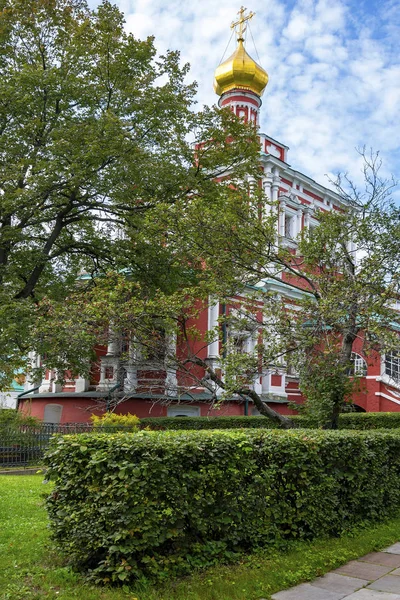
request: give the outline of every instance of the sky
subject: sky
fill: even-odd
[[[356,148],[365,147],[379,152],[383,162],[382,175],[400,179],[400,0],[252,0],[246,7],[255,13],[247,33],[246,50],[269,73],[269,83],[263,95],[260,117],[261,131],[290,147],[288,162],[293,168],[302,172],[324,185],[339,172],[348,172],[351,178],[362,188],[362,162]],[[140,39],[154,34],[156,48],[162,54],[167,48],[181,51],[182,63],[189,62],[191,66],[189,79],[198,81],[198,106],[215,104],[218,100],[212,88],[214,71],[220,62],[231,36],[230,23],[236,19],[241,4],[228,0],[115,0],[126,17],[126,29]],[[225,59],[234,51],[235,43],[233,38],[226,52]],[[88,0],[93,9],[100,3],[96,0]]]

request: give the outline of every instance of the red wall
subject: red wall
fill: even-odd
[[[63,404],[63,409],[60,423],[85,423],[90,422],[91,413],[102,414],[103,410],[93,410],[97,400],[88,398],[72,398],[43,398],[21,401],[20,406],[21,411],[43,420],[45,407],[48,404]],[[149,417],[162,417],[167,416],[167,406],[163,404],[144,399],[133,399],[124,401],[115,412],[118,414],[125,414],[129,413],[134,414],[140,418]],[[209,404],[205,402],[182,402],[181,406],[187,406],[200,407],[200,416],[204,417],[211,416],[243,416],[245,413],[245,402],[223,402],[219,408],[210,408]],[[282,414],[295,414],[293,410],[288,408],[286,404],[271,404],[270,407]],[[178,403],[171,403],[171,406],[176,406]],[[251,406],[249,402],[249,413]]]

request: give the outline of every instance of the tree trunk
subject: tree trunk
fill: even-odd
[[[287,429],[292,429],[298,427],[291,419],[277,412],[270,408],[267,404],[263,402],[258,394],[254,390],[248,389],[240,390],[237,392],[241,395],[246,396],[252,399],[257,408],[262,415],[268,418],[278,425],[282,428]]]
[[[345,383],[349,376],[347,371],[351,358],[353,348],[353,344],[357,336],[357,332],[355,324],[355,318],[351,318],[353,322],[346,334],[343,336],[341,352],[340,353],[339,364],[342,369],[343,384],[342,389],[342,393],[336,391],[334,399],[330,422],[326,428],[328,429],[337,430],[339,427],[339,416],[345,400]]]

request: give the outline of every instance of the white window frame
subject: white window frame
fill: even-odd
[[[284,217],[284,236],[286,239],[293,240],[296,236],[297,235],[296,230],[296,214],[291,212],[292,211],[285,210]]]
[[[384,359],[384,374],[392,380],[399,384],[400,382],[400,352],[394,351],[396,352],[389,352],[385,354]]]
[[[364,358],[359,354],[355,352],[351,352],[351,357],[350,359],[353,365],[351,374],[354,376],[364,377],[367,376],[368,368],[367,364]]]

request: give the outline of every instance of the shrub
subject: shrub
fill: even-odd
[[[134,430],[138,429],[140,420],[136,415],[132,415],[129,413],[125,415],[120,414],[116,414],[112,412],[108,412],[101,416],[92,415],[91,418],[94,429],[105,429],[110,428],[114,430],[120,428]]]
[[[54,439],[47,456],[48,474],[55,484],[47,504],[54,539],[75,565],[88,573],[98,582],[128,582],[138,578],[158,578],[186,573],[196,567],[203,567],[231,558],[237,553],[268,544],[283,545],[290,539],[310,539],[318,535],[337,534],[361,521],[376,520],[398,511],[400,491],[400,435],[393,433],[349,432],[236,430],[232,431],[166,432],[143,431],[134,435],[121,433],[113,435],[80,434]]]
[[[350,413],[341,415],[339,422],[341,429],[354,429],[363,430],[386,429],[396,429],[400,428],[400,412],[395,413],[385,412],[378,412],[376,413]]]
[[[155,430],[191,430],[214,429],[261,428],[272,429],[276,427],[272,421],[267,418],[257,416],[253,417],[243,416],[222,416],[220,417],[149,417],[140,419],[140,427]]]
[[[214,429],[234,429],[251,428],[276,429],[276,425],[266,417],[262,416],[223,416],[219,417],[151,417],[140,419],[140,428],[148,428],[152,430],[191,430]],[[391,429],[400,428],[400,413],[349,413],[340,415],[339,422],[339,429],[345,429],[371,430],[378,429]],[[313,428],[311,419],[304,415],[294,415],[290,417],[300,427]]]
[[[0,409],[0,425],[15,426],[24,425],[38,426],[41,422],[38,418],[28,415],[23,414],[15,409]]]

